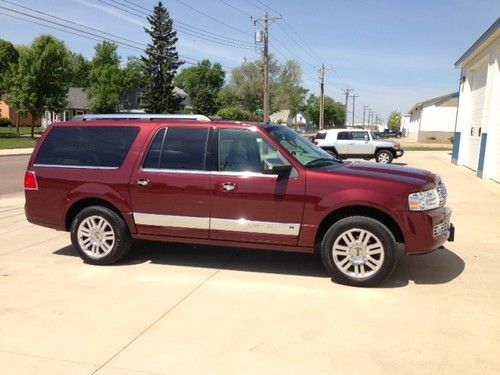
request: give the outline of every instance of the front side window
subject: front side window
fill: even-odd
[[[352,135],[352,140],[363,141],[367,140],[368,134],[369,133],[365,132],[356,131],[351,133]]]
[[[47,165],[77,167],[106,168],[119,168],[122,164],[127,154],[139,131],[137,127],[112,126],[104,127],[87,127],[67,126],[65,127],[56,127],[51,130],[41,147],[34,162],[35,165]]]
[[[286,159],[268,142],[256,131],[240,129],[221,129],[219,133],[219,171],[242,172],[253,172],[260,173],[262,170],[262,162],[266,159],[274,159],[278,158],[287,163]]]
[[[209,128],[172,127],[161,129],[154,137],[143,164],[143,168],[152,169],[191,170],[205,170],[205,156]]]

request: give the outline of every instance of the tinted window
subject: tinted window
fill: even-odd
[[[152,143],[143,167],[166,169],[193,170],[205,170],[205,151],[207,143],[208,128],[182,128],[170,127],[165,130],[166,132],[164,138],[162,130],[157,134]],[[159,161],[157,156],[160,146]]]
[[[315,139],[326,139],[327,133],[325,132],[320,132],[322,133],[317,133],[315,137]]]
[[[77,127],[69,126],[67,127],[56,127],[52,129],[42,145],[35,160],[35,164],[90,167],[108,167],[117,168],[121,166],[129,150],[140,129],[133,127]]]
[[[352,139],[350,133],[351,132],[339,132],[337,136],[337,139],[340,140],[348,140]]]
[[[159,168],[160,160],[160,156],[161,150],[165,135],[165,127],[157,133],[153,140],[149,149],[145,160],[143,164],[143,168]]]

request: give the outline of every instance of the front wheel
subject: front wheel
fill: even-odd
[[[397,247],[395,238],[388,228],[380,222],[372,218],[360,216],[355,216],[342,219],[333,224],[324,236],[321,249],[323,264],[334,281],[343,284],[355,286],[373,286],[388,277],[395,267],[397,260]]]
[[[381,150],[376,154],[376,158],[375,158],[378,163],[384,163],[382,164],[391,163],[393,159],[393,154],[389,151],[385,150]]]
[[[90,206],[79,212],[74,219],[71,226],[71,238],[73,246],[76,248],[81,258],[87,263],[99,265],[105,265],[115,263],[124,257],[130,249],[131,245],[131,236],[127,226],[123,219],[115,212],[105,207],[99,206]]]

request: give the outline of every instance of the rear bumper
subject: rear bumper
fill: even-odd
[[[405,248],[407,254],[423,254],[431,252],[443,246],[448,241],[453,241],[455,236],[455,228],[451,221],[451,216],[452,210],[447,207],[441,207],[430,211],[422,212],[407,212],[403,213],[403,218],[405,238]]]

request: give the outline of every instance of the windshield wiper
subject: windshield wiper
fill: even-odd
[[[339,162],[335,159],[325,158],[317,158],[319,159],[315,159],[306,163],[305,166],[311,166],[315,164],[320,162],[322,163],[326,162],[330,163],[330,162],[335,163]]]

